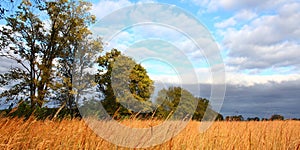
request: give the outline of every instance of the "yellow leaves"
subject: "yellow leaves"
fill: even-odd
[[[65,83],[69,83],[70,82],[70,78],[63,77],[63,82]]]
[[[27,6],[32,6],[31,2],[29,1],[31,0],[23,0],[23,4],[25,4]]]
[[[91,15],[92,24],[93,22],[94,24],[96,20],[96,16],[95,15]]]
[[[69,1],[67,0],[61,0],[62,3],[67,3]]]
[[[90,80],[91,86],[95,86],[99,83],[96,83],[94,80]]]
[[[72,90],[68,93],[74,95],[78,94],[79,93],[75,90]]]
[[[27,17],[24,15],[20,16],[19,15],[20,20],[24,22],[27,20]]]
[[[75,18],[74,22],[75,27],[77,25],[79,21],[76,19]]]
[[[100,52],[102,52],[103,48],[102,42],[97,40],[95,40],[91,42],[91,46],[93,51]]]

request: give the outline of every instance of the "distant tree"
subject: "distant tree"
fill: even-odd
[[[237,115],[239,116],[226,116],[226,119],[224,120],[229,121],[244,121],[244,119],[242,115]]]
[[[207,109],[211,109],[207,107],[209,107],[209,101],[207,99],[197,98],[196,99],[198,100],[198,104],[195,112],[193,116],[193,119],[197,120],[201,120],[203,117],[205,113],[206,108]]]
[[[272,115],[270,119],[271,121],[276,120],[284,120],[284,116],[276,114]]]
[[[247,121],[260,121],[259,117],[255,117],[253,118],[247,118]]]
[[[176,114],[176,117],[179,117],[173,119],[178,119],[186,117],[186,115],[190,114],[192,116],[194,112],[192,112],[192,108],[197,106],[197,103],[194,103],[195,100],[197,102],[195,97],[189,92],[187,90],[183,89],[180,87],[169,87],[169,89],[162,89],[158,94],[157,100],[156,100],[158,104],[160,104],[157,110],[156,114],[161,118],[167,118],[171,116],[179,109],[182,110]],[[180,106],[180,108],[179,107],[179,103],[181,103]]]
[[[238,115],[237,117],[238,121],[244,121],[244,117],[242,115]]]
[[[185,115],[190,114],[194,120],[199,120],[199,121],[203,119],[205,113],[208,113],[206,114],[209,118],[212,117],[217,116],[216,120],[223,120],[223,116],[212,110],[207,99],[199,98],[194,96],[188,91],[180,87],[170,87],[167,89],[163,89],[159,91],[158,96],[156,102],[159,105],[156,112],[156,116],[159,118],[165,118],[169,117],[174,114],[174,112],[178,110],[179,109],[181,110],[182,115]],[[186,116],[181,116],[178,112],[176,115],[178,115],[180,119]],[[195,109],[194,113],[193,111],[193,106]],[[180,108],[179,108],[178,107],[180,103]]]
[[[198,106],[197,104],[196,110],[193,116],[194,121],[195,120],[200,120],[198,121],[202,120],[206,112],[206,117],[209,118],[215,117],[216,116],[215,120],[221,121],[224,120],[223,116],[220,114],[214,111],[209,104],[209,100],[208,100],[204,98],[196,98],[198,101]]]
[[[216,118],[216,121],[223,121],[224,119],[223,115],[222,114],[218,114]]]

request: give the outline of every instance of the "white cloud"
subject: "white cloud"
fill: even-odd
[[[136,2],[132,2],[129,0],[101,0],[97,3],[94,3],[92,7],[91,13],[96,16],[98,20],[99,20],[109,14],[122,8],[130,6],[136,4],[153,3],[156,1],[154,0],[140,0],[135,3]]]
[[[272,67],[289,67],[287,66],[296,67],[300,67],[300,64],[298,56],[300,47],[300,45],[296,43],[285,42],[283,43],[278,44],[267,46],[269,45],[258,46],[260,45],[255,45],[241,46],[236,49],[231,50],[230,53],[229,57],[227,59],[227,63],[230,65],[238,66],[242,69],[256,69],[254,68],[262,69],[266,69]],[[240,61],[235,61],[241,59],[239,58],[243,58],[243,63],[240,63]],[[245,51],[242,50],[245,49]]]
[[[149,74],[149,75],[153,81],[163,82],[165,84],[199,84],[197,83],[204,84],[211,84],[213,83],[210,70],[209,68],[195,68],[193,71],[195,72],[182,72],[178,74],[171,75],[167,75],[159,74],[161,75],[155,74]],[[216,84],[219,82],[215,81],[213,82]]]
[[[274,83],[280,83],[288,81],[296,81],[300,79],[300,75],[299,74],[281,75],[263,75],[265,76],[259,75],[250,75],[241,73],[227,72],[226,77],[226,81],[227,83],[232,85],[247,86],[251,86],[263,84]]]
[[[92,8],[91,13],[95,15],[96,16],[98,20],[111,13],[115,11],[124,7],[132,5],[133,3],[128,0],[120,0],[116,1],[108,0],[100,0],[100,1],[92,6]]]
[[[151,3],[155,3],[157,1],[155,0],[140,0],[136,3],[138,4]]]
[[[300,3],[298,2],[294,2],[292,3],[288,3],[282,6],[279,10],[279,14],[282,16],[288,16],[296,12],[299,12],[300,10]]]
[[[246,23],[256,17],[257,17],[257,14],[252,11],[246,10],[242,10],[238,12],[234,15],[234,16],[220,22],[215,23],[214,26],[217,28],[223,28],[234,27],[236,25],[240,24],[244,24],[246,21]]]
[[[215,23],[214,27],[215,26],[217,28],[225,28],[236,25],[237,22],[236,21],[234,18],[230,18],[228,19],[218,23]]]
[[[242,64],[246,62],[247,60],[247,58],[245,57],[232,57],[234,58],[230,58],[226,59],[226,63],[229,64]]]
[[[238,12],[233,18],[235,18],[237,20],[250,20],[256,17],[258,15],[252,11],[248,10],[242,10]]]
[[[252,6],[241,6],[248,1],[241,1],[239,2],[231,0],[222,2],[228,2],[226,5],[231,7],[233,11],[233,5],[236,9],[234,15],[226,20],[215,24],[215,27],[219,28],[217,32],[223,36],[222,47],[227,53],[228,51],[225,61],[227,74],[226,75],[228,84],[251,86],[258,84],[279,83],[290,81],[295,81],[300,79],[299,73],[300,67],[299,53],[300,47],[300,28],[299,24],[300,16],[300,5],[299,1],[284,1],[276,0],[273,5],[268,1],[263,2],[253,1]],[[272,10],[267,13],[262,13],[263,10]],[[268,6],[265,4],[271,4]]]
[[[241,0],[243,1],[239,0],[220,0],[220,6],[221,6],[226,9],[232,9],[248,7],[257,7],[264,4],[267,0],[262,1],[260,0]]]
[[[203,0],[205,1],[199,0],[190,0],[186,2],[189,2],[200,7],[199,12],[204,13],[202,12],[208,13],[217,11],[222,10],[231,11],[250,10],[254,10],[258,12],[269,11],[277,8],[287,3],[295,2],[297,0]]]
[[[300,16],[300,3],[290,3],[282,6],[276,14],[260,16],[249,23],[241,27],[241,29],[230,28],[224,31],[223,35],[224,39],[223,43],[225,47],[229,50],[229,58],[227,58],[231,60],[226,62],[230,65],[234,65],[239,67],[242,69],[253,69],[257,68],[262,69],[266,69],[272,67],[296,67],[300,68],[300,60],[298,59],[300,46],[300,28],[299,24]],[[239,58],[243,58],[243,63],[240,63]],[[288,8],[292,8],[285,11],[282,11]]]

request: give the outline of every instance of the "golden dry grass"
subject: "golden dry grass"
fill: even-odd
[[[300,121],[247,122],[215,122],[205,133],[199,133],[198,129],[200,122],[192,121],[188,125],[181,133],[163,144],[148,148],[149,149],[188,149],[192,150],[201,149],[252,149],[300,149]],[[59,122],[50,120],[42,121],[38,121],[32,118],[24,122],[20,119],[16,118],[12,119],[6,118],[0,118],[0,149],[105,149],[128,149],[126,148],[118,147],[100,138],[90,129],[87,126],[83,120],[68,120],[66,119]],[[127,120],[122,123],[136,127],[146,127],[150,124],[157,124],[161,121],[149,121]]]

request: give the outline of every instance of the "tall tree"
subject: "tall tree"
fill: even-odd
[[[111,52],[107,52],[104,56],[99,57],[98,62],[100,69],[98,74],[96,80],[99,86],[99,90],[103,95],[101,102],[108,113],[108,114],[117,116],[123,113],[130,113],[134,114],[139,113],[137,110],[143,111],[147,111],[151,109],[151,104],[150,97],[154,89],[153,82],[147,74],[147,71],[139,64],[135,64],[134,60],[121,54],[122,53],[114,48]]]
[[[77,108],[78,101],[82,95],[86,90],[95,86],[95,74],[97,70],[94,68],[97,58],[98,54],[102,52],[102,38],[95,38],[88,36],[81,41],[75,44],[74,48],[70,49],[69,48],[70,52],[66,53],[69,55],[64,55],[64,57],[58,60],[56,75],[57,81],[53,89],[54,97],[55,100],[58,100],[61,105],[60,110],[56,113],[58,114],[61,109],[65,107],[71,111],[70,114],[73,114],[72,111]],[[94,95],[96,93],[88,93]],[[92,89],[90,92],[94,92]]]
[[[55,88],[55,82],[57,81],[54,73],[58,71],[58,66],[54,63],[61,63],[61,61],[68,58],[73,55],[77,46],[90,32],[87,26],[95,22],[95,17],[90,14],[88,10],[91,8],[91,4],[83,1],[72,1],[61,0],[45,2],[40,5],[32,5],[29,0],[24,0],[20,5],[13,16],[6,18],[7,25],[1,29],[0,33],[1,45],[1,56],[16,61],[20,66],[11,68],[7,73],[1,74],[0,82],[1,86],[14,85],[1,93],[0,97],[5,97],[9,99],[20,99],[30,101],[31,107],[42,107],[45,102],[49,99],[50,95],[49,91]],[[44,23],[48,20],[49,24]]]

